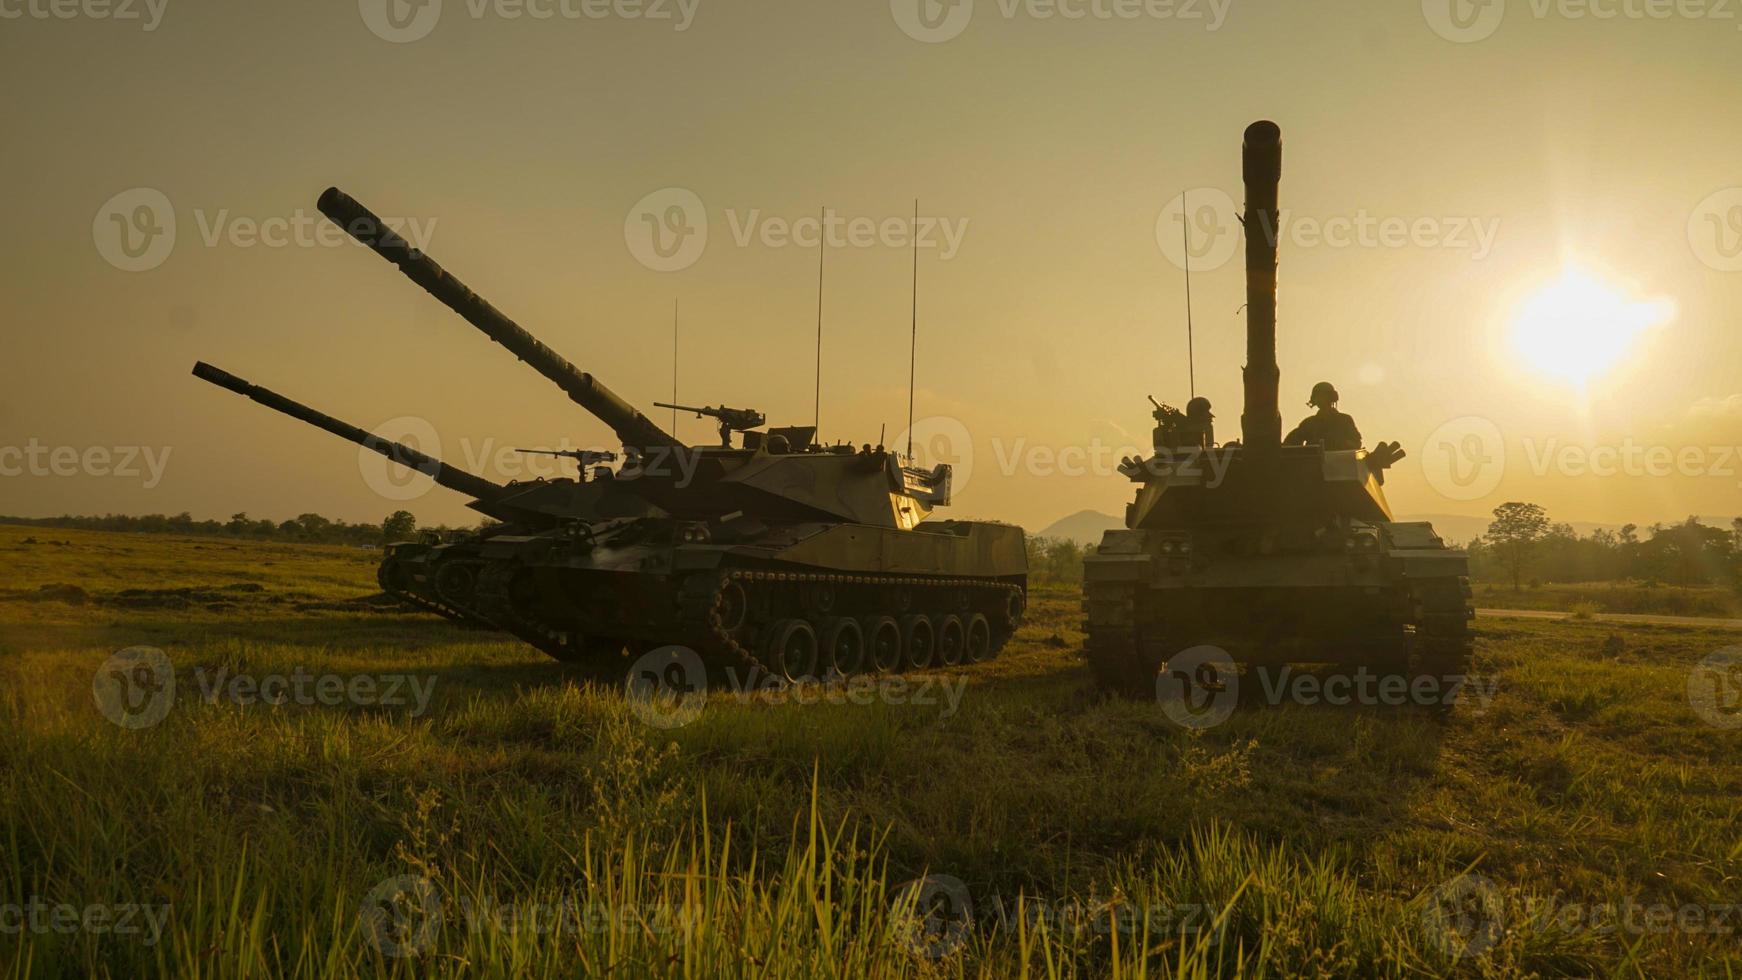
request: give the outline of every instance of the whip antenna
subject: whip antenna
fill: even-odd
[[[910,229],[912,233],[912,298],[911,313],[909,418],[907,448],[907,457],[911,463],[913,457],[912,446],[914,406],[914,391],[917,345],[917,264],[918,252],[917,233],[918,201],[916,197],[914,204],[913,219]]]
[[[1192,311],[1189,263],[1190,259],[1189,216],[1186,206],[1186,192],[1182,189],[1181,198],[1182,245],[1182,255],[1185,273],[1185,286],[1188,338],[1188,378],[1191,397],[1195,399],[1195,359],[1193,345]]]
[[[675,405],[678,401],[678,299],[674,297],[674,305],[672,335],[672,401]],[[678,414],[675,407],[672,412],[672,435],[677,436]]]
[[[821,446],[820,431],[820,389],[823,316],[823,284],[824,262],[827,244],[824,229],[827,208],[825,204],[821,209],[819,219],[819,250],[816,335],[816,371],[813,427],[817,430],[813,437],[817,445]]]

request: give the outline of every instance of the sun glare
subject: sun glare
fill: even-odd
[[[1664,299],[1637,301],[1582,269],[1568,268],[1555,280],[1522,302],[1514,317],[1511,336],[1513,348],[1528,366],[1541,374],[1582,388],[1592,380],[1609,372],[1634,352],[1638,340],[1647,332],[1672,320],[1675,314],[1674,302]]]

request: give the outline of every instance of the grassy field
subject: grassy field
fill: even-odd
[[[1736,975],[1742,963],[1742,732],[1732,702],[1690,704],[1696,665],[1742,636],[1713,629],[1479,620],[1476,697],[1444,712],[1417,707],[1266,703],[1250,683],[1227,721],[1201,730],[1177,726],[1159,705],[1102,698],[1082,665],[1076,594],[1037,594],[1028,625],[999,661],[897,686],[741,695],[713,690],[699,710],[654,712],[616,687],[590,685],[514,641],[371,603],[375,556],[367,551],[0,527],[0,964],[18,976],[529,975],[685,976]],[[160,648],[173,668],[173,700],[147,654],[118,650]]]
[[[1479,583],[1473,588],[1477,607],[1531,609],[1577,612],[1692,616],[1742,619],[1742,595],[1729,588],[1669,586],[1636,582],[1598,582],[1594,583],[1543,584],[1514,591],[1509,584]]]

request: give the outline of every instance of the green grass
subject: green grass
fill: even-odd
[[[1742,635],[1709,628],[1479,620],[1477,669],[1499,684],[1486,711],[1253,705],[1201,734],[1179,730],[1156,705],[1102,698],[1083,668],[1076,593],[1038,591],[1027,627],[998,662],[939,675],[962,695],[955,711],[939,686],[921,703],[796,703],[773,697],[711,697],[694,722],[671,730],[645,725],[618,688],[589,685],[512,640],[346,600],[372,593],[373,555],[363,551],[0,527],[0,697],[0,964],[18,976],[532,975],[690,976],[1733,975],[1742,964],[1732,914],[1727,929],[1584,925],[1589,910],[1638,904],[1726,909],[1742,899],[1742,732],[1705,723],[1687,702],[1689,668]],[[434,684],[428,706],[209,704],[198,697],[200,677],[294,672],[413,675]],[[106,720],[93,697],[93,675],[117,649],[160,646],[175,664],[178,700],[160,725],[129,731]],[[165,910],[159,941],[83,930],[7,931],[3,908],[35,899],[77,907],[137,904]],[[1468,871],[1502,913],[1491,945],[1458,959],[1429,914],[1441,889]],[[970,896],[966,929],[943,914],[916,933],[912,882],[929,874]],[[398,908],[427,894],[438,917],[405,916],[399,933],[359,916],[374,888],[398,879]],[[429,940],[416,957],[385,957],[370,936]],[[190,603],[172,591],[242,583],[262,588]],[[30,597],[57,583],[86,590],[82,605]],[[158,590],[117,604],[121,589]]]
[[[1727,618],[1742,618],[1742,594],[1732,589],[1707,586],[1692,587],[1630,582],[1597,582],[1593,583],[1552,583],[1526,587],[1515,592],[1509,584],[1477,583],[1473,589],[1477,607],[1488,608],[1537,609],[1573,613],[1670,615]]]

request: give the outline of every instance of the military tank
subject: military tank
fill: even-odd
[[[1283,445],[1278,407],[1279,371],[1276,361],[1277,235],[1263,231],[1277,228],[1281,156],[1280,129],[1262,120],[1246,128],[1243,149],[1247,356],[1239,443],[1175,451],[1161,446],[1152,458],[1124,460],[1120,471],[1138,486],[1122,529],[1108,530],[1084,567],[1088,662],[1101,685],[1135,696],[1156,697],[1165,664],[1189,647],[1218,646],[1236,664],[1324,663],[1438,675],[1466,673],[1471,644],[1468,623],[1472,616],[1466,554],[1446,546],[1428,523],[1394,521],[1382,489],[1385,471],[1403,455],[1394,442],[1366,450],[1328,450],[1321,445]]]
[[[196,377],[375,452],[400,465],[425,474],[442,487],[473,497],[467,506],[498,523],[474,532],[447,533],[427,532],[420,541],[389,543],[376,575],[383,592],[406,605],[476,627],[494,626],[477,607],[476,587],[483,543],[496,535],[549,529],[568,521],[608,519],[653,514],[654,510],[642,497],[619,490],[606,469],[594,469],[595,479],[586,479],[589,465],[608,462],[615,456],[581,450],[556,452],[581,463],[581,477],[498,484],[433,458],[403,444],[389,441],[206,363],[197,362],[192,372]]]
[[[613,668],[632,656],[670,645],[689,647],[714,669],[759,667],[790,680],[957,663],[993,658],[1020,624],[1026,603],[1026,548],[1021,528],[992,522],[926,521],[934,509],[950,503],[951,467],[917,468],[882,446],[820,445],[811,426],[762,428],[766,417],[756,410],[708,406],[692,409],[721,423],[721,446],[686,446],[594,378],[559,356],[390,229],[359,202],[332,187],[318,199],[321,212],[465,320],[544,376],[613,430],[623,447],[623,463],[610,478],[613,487],[633,493],[653,511],[649,514],[597,520],[577,518],[490,535],[478,541],[477,608],[485,618],[559,660]]]

